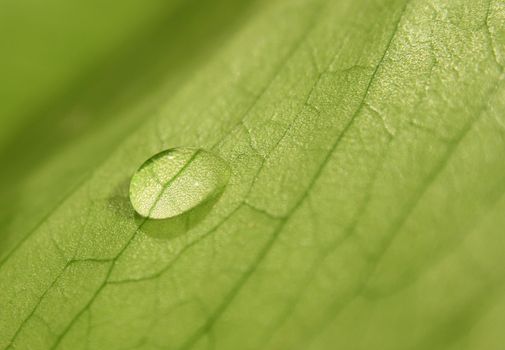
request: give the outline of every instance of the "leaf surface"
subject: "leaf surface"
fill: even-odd
[[[52,157],[30,167],[30,174],[16,186],[17,209],[3,226],[0,273],[0,348],[25,349],[436,349],[497,349],[505,340],[500,325],[505,322],[504,274],[505,178],[505,1],[452,1],[350,1],[259,1],[252,4],[226,38],[213,37],[215,47],[176,80],[167,73],[164,84],[150,84],[157,95],[150,110],[140,108],[148,97],[141,97],[114,119],[114,127],[93,129]],[[143,233],[128,198],[128,182],[139,165],[156,153],[172,147],[198,147],[215,153],[229,164],[232,173],[225,191],[205,217],[183,234],[164,239]],[[35,201],[37,186],[45,186],[47,193]],[[86,161],[78,167],[71,164],[83,154]],[[58,184],[66,178],[65,195],[58,191]],[[103,159],[92,159],[98,149]],[[110,132],[116,141],[107,141]]]

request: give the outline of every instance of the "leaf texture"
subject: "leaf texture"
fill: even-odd
[[[225,40],[217,41],[213,54],[193,65],[175,89],[168,74],[166,85],[157,85],[156,108],[142,109],[143,99],[123,114],[131,119],[114,118],[117,128],[99,128],[54,157],[37,165],[19,187],[19,209],[5,225],[7,248],[0,250],[0,349],[14,349],[498,349],[505,340],[500,326],[505,320],[504,276],[505,176],[505,1],[379,0],[256,1]],[[205,218],[183,234],[166,240],[143,233],[128,199],[128,182],[137,167],[154,154],[172,147],[199,147],[215,153],[229,164],[232,174],[224,193]],[[93,154],[94,146],[107,153],[99,163],[91,160],[78,168],[69,165],[83,153]],[[71,176],[64,195],[56,185],[74,169],[87,169]],[[37,186],[45,186],[53,191],[32,202]],[[116,143],[101,141],[116,130]],[[37,223],[27,216],[37,211]]]

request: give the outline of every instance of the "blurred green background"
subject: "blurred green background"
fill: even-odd
[[[205,60],[234,25],[250,8],[250,0],[235,1],[225,0],[212,1],[152,0],[62,1],[7,0],[0,3],[0,76],[2,80],[0,87],[0,159],[9,166],[2,173],[2,183],[14,181],[69,142],[73,142],[91,129],[102,127],[126,117],[120,113],[148,97],[152,99],[155,90],[162,84],[176,87],[183,72],[199,60]]]

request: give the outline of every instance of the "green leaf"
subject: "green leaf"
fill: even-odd
[[[501,0],[341,0],[256,1],[251,3],[223,0],[175,3],[166,10],[168,22],[119,53],[116,73],[98,73],[87,86],[76,88],[74,96],[55,99],[56,114],[47,120],[42,110],[23,120],[27,128],[8,127],[9,139],[1,149],[5,170],[0,182],[0,349],[411,349],[499,349],[505,341],[501,325],[505,324],[504,264],[505,185],[505,1]],[[230,179],[220,199],[180,235],[156,236],[143,231],[128,197],[130,177],[144,161],[161,151],[176,147],[204,148],[224,159],[232,169]],[[78,106],[86,106],[89,123],[70,137],[49,120],[66,121]],[[109,83],[97,90],[103,75]],[[135,60],[123,52],[139,52]],[[40,147],[39,140],[48,140],[47,147]],[[153,78],[140,79],[144,72]]]

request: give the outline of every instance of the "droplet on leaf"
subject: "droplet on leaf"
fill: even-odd
[[[131,180],[129,193],[132,205],[138,214],[148,219],[168,219],[178,216],[206,203],[220,194],[228,183],[230,172],[227,163],[220,157],[210,152],[201,149],[185,148],[175,148],[160,152],[149,159],[136,171]]]

